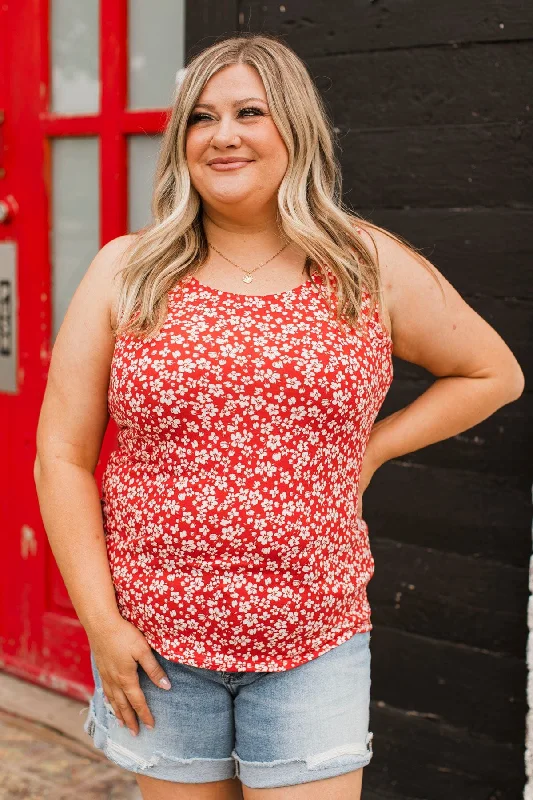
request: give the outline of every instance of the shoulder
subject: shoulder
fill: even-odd
[[[395,303],[399,301],[400,297],[411,289],[419,289],[425,286],[433,288],[438,287],[439,281],[434,279],[443,277],[432,263],[402,237],[365,221],[364,223],[357,226],[363,239],[377,258],[379,266],[381,279],[389,310],[393,311]]]
[[[37,434],[38,451],[51,452],[94,471],[108,420],[107,399],[110,366],[116,341],[110,323],[111,299],[113,295],[113,279],[120,267],[121,256],[132,240],[130,236],[122,236],[108,242],[94,256],[73,294],[54,342],[51,354],[46,387]]]
[[[123,257],[131,245],[133,245],[137,237],[133,234],[126,234],[110,240],[96,253],[87,270],[85,277],[90,279],[93,282],[98,282],[111,288],[119,271],[124,265]]]
[[[366,221],[360,223],[358,219],[354,225],[356,231],[368,249],[378,261],[383,288],[386,289],[389,283],[389,289],[393,277],[394,265],[397,261],[399,252],[402,248],[396,240],[393,234]]]
[[[114,336],[110,315],[115,290],[114,279],[122,265],[122,256],[134,238],[130,236],[121,236],[107,242],[96,254],[88,266],[69,303],[52,348],[48,380],[50,392],[57,390],[63,398],[70,390],[80,403],[89,382],[103,392],[114,347]]]
[[[442,302],[446,292],[447,281],[431,261],[421,254],[417,249],[401,236],[366,221],[360,224],[357,220],[357,228],[361,237],[378,261],[383,297],[383,315],[387,320],[389,331],[395,327],[395,320],[411,313],[413,304],[425,303],[429,309],[435,303]]]
[[[374,239],[377,250],[381,277],[393,331],[394,353],[397,357],[422,367],[437,377],[454,375],[479,376],[489,373],[498,357],[509,365],[514,360],[511,353],[499,335],[466,301],[435,265],[410,244],[385,230],[374,228],[365,224],[366,233]]]
[[[117,279],[120,271],[125,265],[125,256],[127,252],[134,244],[138,238],[137,234],[125,234],[110,240],[98,251],[89,268],[94,274],[94,280],[100,283],[101,289],[107,300],[111,327],[115,326],[120,283]]]
[[[112,332],[112,314],[118,293],[117,275],[125,263],[123,257],[129,247],[136,240],[134,235],[123,235],[115,238],[107,242],[93,257],[75,291],[68,308],[66,316],[70,317],[70,326],[75,321],[71,318],[79,318],[81,309],[91,314],[94,321],[101,325],[103,330]]]
[[[130,247],[134,244],[138,237],[137,234],[125,234],[117,237],[108,241],[98,252],[91,265],[112,280],[123,265],[123,256]]]
[[[395,255],[391,251],[390,242],[394,242],[393,238],[385,231],[366,221],[362,222],[356,219],[353,224],[356,231],[371,254],[377,259],[380,273],[380,279],[382,287],[382,295],[380,311],[383,323],[390,335],[392,334],[393,275],[393,269],[390,265],[395,263]]]

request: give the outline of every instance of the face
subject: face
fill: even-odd
[[[241,213],[244,208],[249,213],[257,213],[263,209],[277,207],[277,191],[287,168],[288,160],[287,150],[270,114],[263,82],[255,69],[246,64],[235,64],[220,70],[207,82],[189,118],[186,141],[186,156],[192,183],[201,196],[204,204],[222,212],[232,209]],[[212,163],[218,159],[241,159],[232,163]]]

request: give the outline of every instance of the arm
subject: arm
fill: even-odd
[[[455,435],[481,422],[502,406],[517,399],[524,390],[524,376],[515,356],[497,332],[463,300],[461,296],[439,271],[432,265],[440,284],[411,253],[385,234],[372,231],[378,250],[386,306],[392,327],[393,353],[401,359],[420,365],[437,377],[436,381],[412,403],[375,424],[368,443],[360,490],[364,491],[374,471],[385,462]]]
[[[114,347],[111,319],[113,308],[113,281],[124,248],[130,237],[119,237],[102,248],[91,263],[72,299],[54,345],[37,431],[37,454],[34,466],[34,476],[42,518],[51,548],[79,619],[86,631],[93,650],[106,650],[110,641],[117,638],[117,630],[122,632],[122,646],[127,652],[131,663],[136,657],[152,679],[165,677],[142,633],[123,619],[118,610],[107,555],[99,493],[94,474],[108,420],[107,399],[110,365]],[[111,672],[113,668],[109,662],[107,669],[109,695],[113,694]],[[146,708],[145,719],[154,722]],[[123,700],[118,689],[114,692]]]

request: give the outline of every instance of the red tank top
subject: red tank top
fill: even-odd
[[[102,508],[108,556],[120,614],[142,631],[150,645],[165,658],[186,664],[225,671],[283,671],[314,659],[356,634],[372,629],[366,587],[374,571],[366,521],[357,516],[357,490],[361,464],[373,423],[392,381],[392,341],[364,290],[362,312],[368,323],[366,329],[340,328],[324,295],[318,273],[294,290],[263,296],[237,294],[204,286],[193,276],[169,292],[168,314],[160,332],[146,342],[124,334],[115,340],[108,398],[110,413],[119,427],[118,446],[111,454],[102,479]]]

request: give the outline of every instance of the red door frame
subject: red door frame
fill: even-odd
[[[59,115],[49,111],[50,85],[49,50],[49,0],[5,0],[0,7],[0,50],[4,53],[0,81],[0,107],[6,111],[0,144],[0,167],[5,167],[5,176],[0,179],[0,200],[13,196],[19,210],[8,224],[0,225],[0,241],[16,242],[18,259],[18,391],[14,394],[0,393],[1,446],[0,473],[1,486],[0,529],[3,556],[0,586],[0,668],[78,699],[85,699],[92,688],[87,637],[73,610],[52,555],[41,520],[33,478],[35,435],[51,354],[51,290],[50,231],[53,224],[51,217],[51,138],[69,136],[97,136],[100,144],[100,246],[127,231],[128,196],[127,165],[127,135],[158,134],[165,129],[169,109],[127,111],[127,0],[100,0],[100,113],[87,115]],[[98,484],[108,455],[115,444],[116,430],[112,420],[108,427],[96,473]]]

